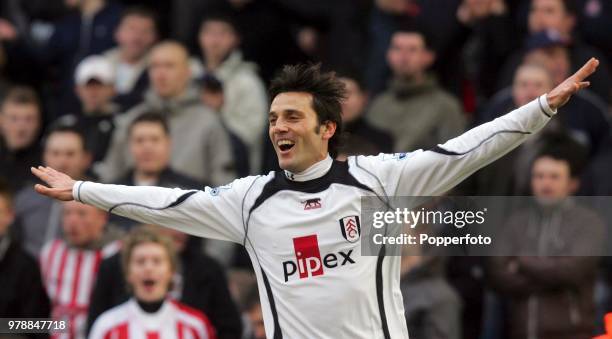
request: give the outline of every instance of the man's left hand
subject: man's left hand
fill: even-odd
[[[547,97],[547,101],[551,109],[555,110],[566,104],[570,97],[574,94],[590,85],[589,81],[583,81],[597,69],[599,62],[596,58],[592,58],[584,64],[577,72],[568,78],[548,93]]]

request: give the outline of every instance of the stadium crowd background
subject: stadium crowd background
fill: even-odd
[[[345,141],[339,158],[357,154],[374,154],[429,149],[478,124],[489,121],[549,91],[594,55],[602,62],[588,89],[577,94],[540,135],[476,174],[451,193],[466,195],[529,195],[535,192],[532,176],[540,159],[543,173],[561,173],[541,194],[553,191],[582,195],[612,195],[612,141],[609,122],[612,111],[612,1],[603,0],[144,0],[3,0],[0,4],[0,296],[0,317],[54,317],[71,319],[70,337],[81,338],[99,314],[128,299],[116,244],[137,224],[78,203],[60,204],[34,193],[30,166],[45,164],[77,178],[124,184],[193,188],[223,185],[235,178],[277,169],[276,157],[267,137],[267,84],[282,65],[303,62],[321,63],[323,70],[334,70],[347,86],[348,96],[343,106]],[[402,291],[411,338],[584,338],[603,331],[603,314],[612,310],[612,267],[606,258],[589,258],[493,260],[467,257],[407,257],[402,267]],[[262,338],[263,330],[255,283],[248,258],[238,245],[195,239],[167,230],[177,246],[180,264],[170,294],[207,315],[220,338]],[[577,227],[571,219],[564,218],[561,227]],[[533,310],[533,300],[539,300],[539,309]]]

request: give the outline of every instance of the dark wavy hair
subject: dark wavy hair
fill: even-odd
[[[312,95],[312,108],[317,114],[319,126],[328,121],[336,123],[336,131],[329,141],[328,150],[333,159],[335,158],[342,143],[342,132],[341,101],[346,98],[346,92],[345,85],[336,76],[334,72],[322,72],[320,64],[298,64],[284,66],[281,72],[272,80],[269,91],[270,97],[272,101],[278,94],[289,92],[304,92]]]

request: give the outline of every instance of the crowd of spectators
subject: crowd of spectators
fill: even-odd
[[[165,331],[154,318],[177,322],[177,327],[203,338],[215,331],[218,338],[265,338],[261,309],[248,257],[239,245],[191,237],[179,232],[139,224],[76,202],[61,203],[35,193],[29,167],[40,165],[52,167],[77,179],[129,185],[153,185],[193,189],[223,185],[238,177],[279,169],[275,153],[267,138],[268,83],[283,64],[321,63],[323,70],[335,71],[348,90],[342,106],[345,133],[338,157],[430,149],[478,124],[486,123],[548,92],[593,56],[600,60],[599,70],[590,78],[591,86],[572,98],[543,132],[465,181],[450,194],[461,195],[563,197],[578,195],[612,196],[612,126],[612,0],[159,0],[5,0],[0,3],[0,301],[0,317],[50,317],[70,320],[70,330],[57,338],[105,338],[128,330],[120,320],[125,311],[142,315],[142,331]],[[608,227],[588,211],[565,204],[543,216],[531,210],[513,217],[507,245],[519,256],[480,258],[405,256],[401,272],[405,311],[411,337],[482,339],[505,338],[588,338],[603,331],[602,315],[612,310],[612,266],[609,259],[596,257],[564,259],[522,256],[524,248],[553,248],[564,236],[564,246],[598,246]],[[530,243],[517,241],[527,226],[539,230]],[[579,242],[570,238],[584,225],[590,227]],[[155,303],[166,296],[174,302]]]

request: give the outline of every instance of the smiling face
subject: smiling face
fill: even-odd
[[[133,248],[128,262],[127,277],[127,281],[131,287],[136,298],[142,301],[149,302],[158,301],[164,298],[170,289],[170,285],[174,272],[171,262],[170,255],[167,248],[158,243],[152,242],[144,242],[137,245]]]
[[[316,113],[313,109],[312,102],[313,98],[311,94],[302,92],[285,92],[276,96],[272,102],[269,117],[269,136],[278,157],[279,165],[282,169],[297,173],[302,172],[315,163],[324,159],[328,153],[328,143],[336,129],[335,123],[329,121],[320,124]]]

